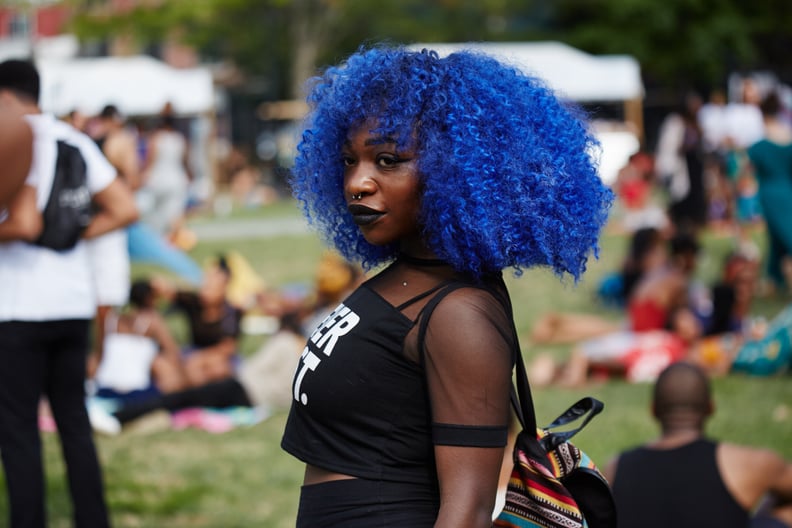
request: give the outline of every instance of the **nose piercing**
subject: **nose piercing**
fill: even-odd
[[[351,197],[354,200],[361,200],[362,198],[362,193],[358,193],[360,194],[352,194]]]

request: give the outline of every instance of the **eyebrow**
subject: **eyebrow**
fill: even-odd
[[[379,145],[388,143],[389,144],[396,144],[397,142],[395,139],[389,136],[381,136],[377,137],[372,137],[365,140],[364,143],[365,146]]]
[[[387,136],[370,137],[364,141],[364,146],[368,146],[384,144],[397,144],[397,141],[393,137]],[[349,147],[352,145],[348,139],[343,142],[343,147]]]

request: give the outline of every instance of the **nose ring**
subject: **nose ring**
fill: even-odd
[[[361,200],[363,195],[361,194],[363,193],[360,193],[356,194],[352,194],[351,197],[354,200]]]

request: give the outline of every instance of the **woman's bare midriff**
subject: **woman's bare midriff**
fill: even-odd
[[[308,464],[306,467],[303,485],[309,485],[332,481],[352,479],[357,478],[352,476],[333,472]]]

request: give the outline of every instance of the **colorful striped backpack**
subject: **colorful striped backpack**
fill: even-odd
[[[545,428],[537,429],[533,403],[523,358],[518,352],[516,362],[517,391],[512,390],[512,403],[523,429],[518,435],[514,449],[514,467],[508,484],[505,506],[494,522],[494,527],[511,528],[616,528],[616,510],[609,485],[590,458],[568,441],[604,408],[603,402],[590,397],[581,399]],[[577,428],[565,431],[552,430],[579,420],[584,420]]]

